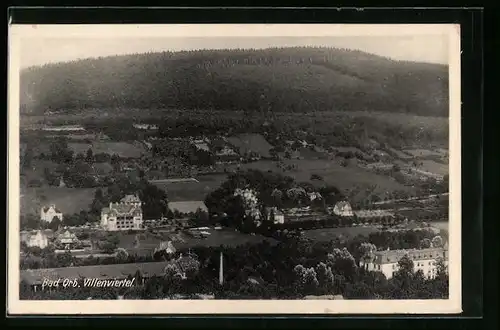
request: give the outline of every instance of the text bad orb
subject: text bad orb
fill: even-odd
[[[107,287],[120,288],[125,287],[125,288],[134,286],[135,278],[131,279],[115,280],[104,280],[93,278],[80,280],[76,279],[65,279],[58,279],[54,280],[50,279],[44,279],[42,283],[42,289],[49,288],[71,288],[88,287],[103,288]]]

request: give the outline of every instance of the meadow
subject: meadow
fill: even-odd
[[[217,189],[226,180],[227,176],[222,174],[216,174],[212,175],[204,175],[196,177],[197,182],[193,181],[165,182],[151,182],[157,187],[166,191],[169,201],[173,202],[182,201],[203,201],[207,194]]]
[[[373,232],[380,231],[376,227],[370,226],[359,226],[355,227],[349,227],[329,228],[308,230],[304,231],[304,237],[311,239],[315,241],[329,241],[339,237],[347,239],[352,238],[358,235],[366,236]]]
[[[153,250],[159,246],[160,242],[165,241],[172,241],[174,246],[178,250],[182,250],[200,246],[209,247],[228,246],[232,247],[247,244],[256,244],[266,240],[272,244],[276,244],[276,240],[259,235],[246,234],[236,231],[228,229],[220,230],[215,230],[211,229],[205,231],[211,234],[205,238],[195,238],[183,233],[173,233],[160,231],[153,233],[147,232],[136,234],[118,233],[120,240],[119,247],[126,249],[131,254],[139,254],[137,255],[151,254]],[[136,235],[139,240],[139,245],[135,245]]]
[[[445,175],[449,173],[449,168],[448,164],[445,164],[441,163],[431,160],[422,160],[421,163],[422,163],[419,167],[419,168],[429,172],[438,174],[443,175]]]
[[[364,169],[353,164],[346,166],[341,166],[338,161],[316,159],[314,160],[300,159],[302,160],[288,160],[284,161],[285,165],[294,165],[296,169],[284,171],[277,166],[276,162],[270,161],[260,161],[240,165],[243,169],[257,169],[263,171],[271,171],[292,177],[299,182],[310,182],[316,185],[321,185],[326,184],[335,186],[342,190],[347,191],[351,189],[355,186],[365,187],[371,185],[376,185],[375,193],[383,194],[388,191],[402,190],[412,192],[414,188],[403,185],[399,183],[387,176],[377,174]],[[317,174],[322,177],[322,181],[311,180],[311,174]]]
[[[93,201],[95,189],[93,188],[83,188],[49,187],[31,188],[21,188],[20,205],[20,214],[40,214],[41,207],[55,204],[57,208],[61,210],[63,214],[71,214],[78,213],[83,210],[88,210],[90,205]]]

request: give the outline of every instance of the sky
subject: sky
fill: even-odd
[[[20,46],[20,64],[21,68],[57,62],[61,62],[94,57],[136,53],[206,49],[237,48],[260,48],[298,46],[319,46],[354,49],[399,60],[445,64],[448,64],[448,38],[443,35],[412,35],[410,36],[358,36],[284,37],[222,37],[218,36],[208,37],[126,37],[117,38],[105,37],[98,38],[84,37],[26,37],[21,39]]]

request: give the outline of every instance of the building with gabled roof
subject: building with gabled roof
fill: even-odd
[[[434,278],[437,273],[437,269],[436,264],[439,259],[443,260],[445,267],[448,263],[448,248],[427,248],[425,249],[412,249],[394,250],[378,251],[373,253],[366,257],[360,262],[360,266],[369,271],[375,271],[382,272],[388,279],[391,278],[398,269],[398,262],[406,255],[414,264],[414,272],[421,270],[426,278]]]
[[[108,207],[103,208],[101,212],[101,227],[106,230],[110,231],[131,230],[138,230],[143,229],[143,222],[142,203],[138,197],[134,195],[127,195],[117,203],[110,203]]]
[[[55,217],[59,219],[61,221],[63,220],[63,216],[62,212],[58,209],[56,207],[53,203],[52,205],[51,205],[47,207],[42,207],[40,217],[42,221],[49,222],[50,224],[54,218]]]
[[[24,231],[20,233],[21,235],[21,242],[23,242],[29,247],[38,247],[42,249],[46,248],[49,244],[50,240],[53,236],[53,232],[50,230],[37,230],[35,231]]]

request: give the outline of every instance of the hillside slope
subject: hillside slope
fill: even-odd
[[[68,112],[94,108],[158,108],[290,112],[329,111],[381,111],[433,116],[448,116],[448,67],[440,65],[394,61],[357,51],[323,48],[298,47],[257,50],[209,50],[169,53],[153,53],[117,56],[48,65],[26,69],[21,72],[21,109],[23,113],[42,114],[46,111],[53,110]]]

